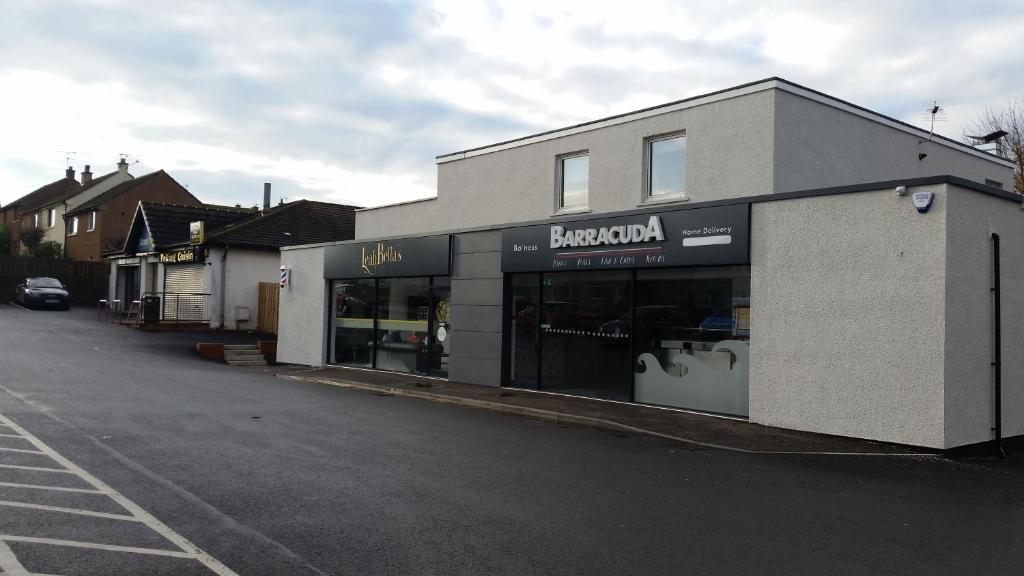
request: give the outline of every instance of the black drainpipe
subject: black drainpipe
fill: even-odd
[[[992,364],[994,371],[994,424],[995,446],[1001,458],[1005,458],[1005,453],[1001,444],[1002,436],[1001,418],[1002,414],[1001,381],[1001,301],[1000,278],[1000,238],[998,234],[992,232],[993,284],[991,290],[993,294],[994,328],[994,360]]]

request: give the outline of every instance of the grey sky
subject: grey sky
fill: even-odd
[[[1015,45],[1024,34],[1024,2],[905,1],[901,2],[706,2],[490,1],[159,2],[0,0],[0,205],[63,175],[65,151],[74,151],[73,167],[91,164],[97,175],[113,170],[119,154],[128,154],[136,175],[164,168],[205,202],[253,204],[260,199],[263,181],[273,182],[275,195],[374,205],[432,195],[435,187],[434,156],[678,99],[776,75],[918,125],[927,125],[922,110],[935,99],[948,111],[936,131],[954,138],[986,106],[997,107],[1024,93],[1024,65]]]

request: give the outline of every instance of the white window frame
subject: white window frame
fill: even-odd
[[[47,214],[47,228],[50,229],[54,228],[56,221],[56,208],[49,208]]]
[[[71,220],[68,236],[73,236],[78,233],[79,223],[79,216],[74,216]]]
[[[643,154],[643,180],[641,204],[682,201],[689,200],[686,188],[686,165],[689,155],[687,133],[685,129],[677,131],[649,136],[644,139]],[[652,194],[652,181],[653,174],[652,165],[653,159],[652,148],[654,143],[675,138],[683,138],[686,145],[683,161],[684,179],[682,192],[657,195]]]
[[[556,157],[555,194],[554,205],[554,214],[579,213],[589,212],[589,203],[590,193],[589,179],[590,175],[589,150],[578,150],[578,151],[557,155]],[[564,161],[582,157],[588,157],[586,201],[581,205],[567,206],[564,205],[564,172],[563,167]]]
[[[41,213],[37,212],[33,214],[33,227],[34,227],[38,228],[39,226],[40,214]]]
[[[89,213],[89,218],[88,223],[87,232],[91,232],[95,230],[97,214],[95,210]]]

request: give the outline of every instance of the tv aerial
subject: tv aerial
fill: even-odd
[[[924,142],[930,142],[932,139],[934,134],[935,122],[942,122],[947,120],[946,110],[941,106],[937,104],[937,101],[933,101],[932,105],[926,108],[925,107],[923,118],[930,121],[929,137]]]

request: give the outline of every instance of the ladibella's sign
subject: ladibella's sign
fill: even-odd
[[[679,210],[654,214],[633,215],[510,229],[502,233],[502,269],[506,272],[616,268],[744,264],[749,262],[749,204]]]
[[[361,261],[363,273],[370,276],[376,275],[375,272],[380,266],[387,264],[398,263],[402,261],[402,254],[399,246],[393,243],[387,242],[380,242],[374,247],[367,249],[367,247],[362,247]]]
[[[173,252],[159,253],[159,261],[166,264],[185,263],[192,263],[201,261],[198,249],[190,248]]]
[[[329,246],[325,250],[324,273],[325,279],[334,279],[368,277],[390,277],[443,276],[450,275],[451,263],[451,237],[447,235],[397,239]]]

